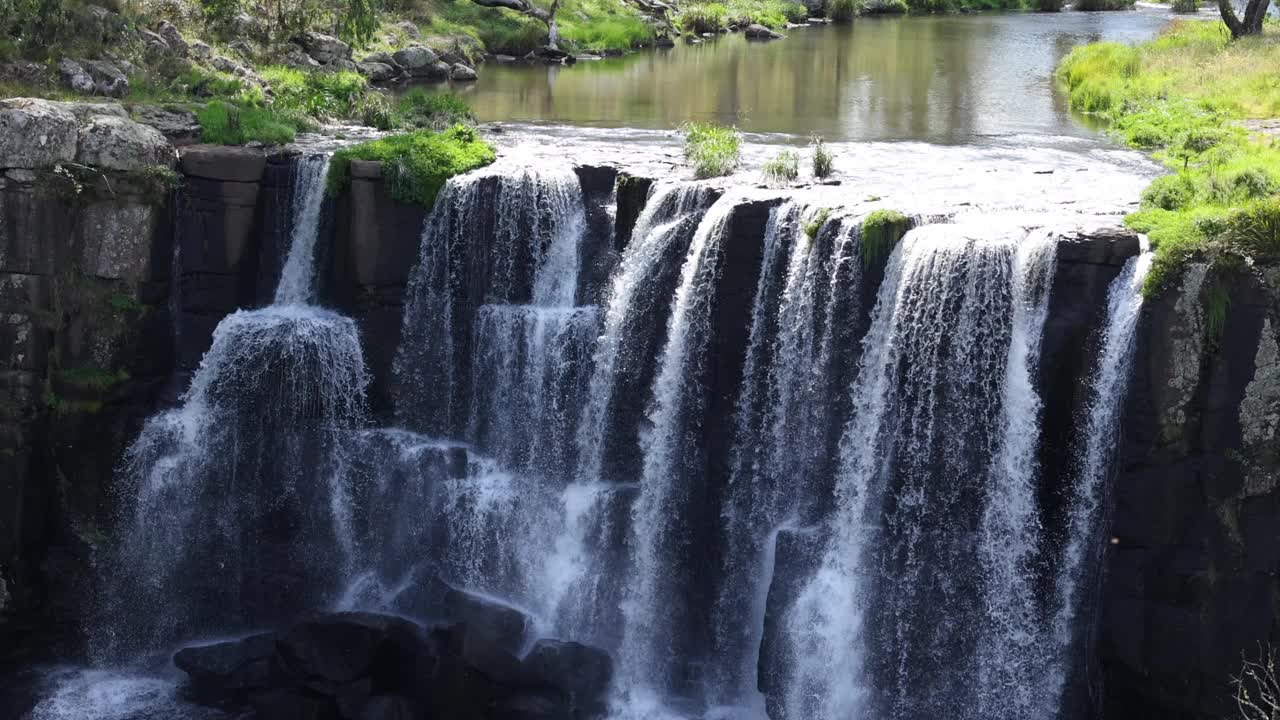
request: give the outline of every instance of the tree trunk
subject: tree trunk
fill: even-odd
[[[1247,35],[1260,34],[1262,30],[1262,24],[1270,4],[1270,0],[1248,0],[1243,19],[1238,17],[1232,4],[1231,0],[1218,0],[1218,5],[1221,17],[1231,33],[1233,40]]]

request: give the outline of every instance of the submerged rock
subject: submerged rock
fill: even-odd
[[[747,26],[744,33],[747,38],[756,39],[780,39],[785,36],[759,24],[752,24]]]
[[[450,79],[455,81],[466,82],[477,80],[477,74],[475,70],[467,66],[460,63],[456,63],[450,68],[449,75]]]

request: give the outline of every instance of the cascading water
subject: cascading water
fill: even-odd
[[[176,639],[252,626],[327,603],[350,555],[350,501],[338,475],[345,436],[363,422],[367,376],[356,326],[349,318],[303,303],[312,295],[315,235],[319,224],[327,156],[311,156],[298,160],[291,248],[273,306],[234,313],[222,320],[179,408],[152,416],[127,452],[119,476],[125,506],[118,544],[106,565],[104,603],[89,629],[94,651],[99,660],[118,660],[169,647]]]
[[[1105,517],[1103,510],[1108,469],[1119,439],[1120,412],[1127,388],[1136,331],[1143,299],[1142,288],[1153,257],[1145,252],[1128,260],[1119,277],[1112,283],[1108,295],[1108,314],[1098,363],[1091,381],[1090,393],[1091,399],[1084,434],[1086,441],[1075,462],[1075,486],[1070,501],[1067,539],[1061,555],[1055,587],[1056,609],[1052,627],[1053,646],[1056,651],[1049,677],[1048,700],[1056,708],[1071,674],[1073,654],[1082,633],[1077,619],[1085,605],[1082,590],[1099,568]]]

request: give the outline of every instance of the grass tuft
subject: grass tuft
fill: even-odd
[[[833,156],[826,147],[822,138],[815,135],[812,140],[812,149],[813,147],[812,159],[813,173],[815,177],[821,179],[829,177],[833,171]]]
[[[685,135],[684,154],[687,161],[692,165],[696,177],[701,179],[729,175],[735,171],[740,161],[740,137],[736,129],[705,122],[690,122],[681,127]]]
[[[782,150],[764,164],[762,168],[762,173],[766,181],[775,185],[782,185],[795,181],[799,175],[799,155],[791,150]]]
[[[271,109],[244,107],[220,101],[213,101],[196,113],[202,129],[202,141],[209,144],[232,145],[241,145],[251,142],[259,142],[268,145],[282,145],[294,141],[297,126]]]

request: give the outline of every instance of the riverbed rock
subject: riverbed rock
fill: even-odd
[[[91,75],[78,63],[68,58],[64,58],[58,62],[58,74],[62,85],[78,93],[89,95],[93,94],[95,90],[95,84]]]
[[[607,699],[614,672],[612,659],[605,651],[576,642],[547,639],[537,641],[522,662],[524,672],[528,681],[554,689],[561,696],[567,698],[574,712],[589,716],[602,715],[607,708]]]
[[[308,55],[318,63],[323,65],[339,60],[350,60],[352,52],[350,46],[337,38],[317,32],[305,32],[295,40]]]
[[[413,668],[422,641],[421,628],[409,621],[390,616],[367,613],[337,613],[298,623],[277,637],[276,647],[283,669],[299,684],[319,692],[334,694],[343,686],[388,668]]]
[[[79,129],[76,161],[82,164],[123,171],[138,171],[157,165],[168,168],[173,166],[175,158],[173,147],[159,130],[128,119],[115,117],[97,117]]]
[[[299,45],[295,43],[283,43],[272,50],[271,55],[274,60],[280,64],[289,67],[304,69],[314,69],[320,67],[320,63],[314,59]]]
[[[460,63],[456,63],[449,69],[449,78],[454,81],[465,82],[469,82],[477,80],[477,74],[475,70],[467,66]]]
[[[437,55],[430,49],[420,45],[415,45],[395,51],[392,55],[393,62],[411,76],[418,77],[427,77],[434,72],[433,68],[437,62]]]
[[[749,24],[744,32],[746,38],[763,40],[776,39],[780,39],[785,36],[772,30],[760,24]]]
[[[261,633],[242,639],[187,647],[180,650],[173,656],[174,665],[188,674],[191,683],[198,693],[215,696],[232,695],[270,687],[280,681],[279,674],[274,661],[276,643],[274,633]]]
[[[398,70],[390,65],[377,62],[359,62],[357,66],[358,71],[363,75],[371,82],[375,83],[388,81],[394,79],[400,74]]]
[[[76,154],[78,123],[74,115],[52,102],[36,99],[19,98],[0,101],[0,168],[40,168],[73,160]]]

